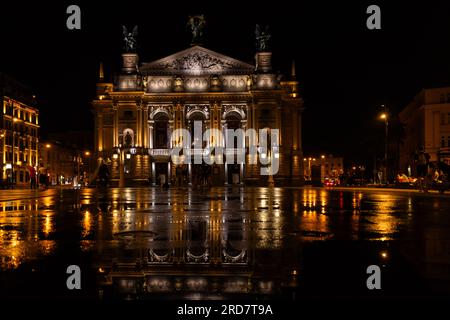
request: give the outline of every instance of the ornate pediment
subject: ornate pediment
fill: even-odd
[[[226,74],[251,74],[254,70],[254,66],[212,51],[199,46],[195,46],[167,57],[155,61],[150,63],[144,63],[141,68],[141,73],[149,75],[202,75],[215,74],[219,75]]]

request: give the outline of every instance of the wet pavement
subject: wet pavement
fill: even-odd
[[[409,297],[450,297],[450,196],[390,190],[332,190],[321,188],[253,188],[232,187],[195,190],[185,188],[162,190],[158,188],[94,189],[52,189],[45,191],[19,190],[0,190],[0,296],[9,298],[106,299],[281,299],[352,297],[402,298]],[[78,264],[82,271],[82,290],[68,290],[66,286],[66,267]],[[382,272],[382,290],[368,290],[366,284],[368,265],[379,265]]]

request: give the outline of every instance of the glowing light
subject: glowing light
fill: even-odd
[[[386,119],[387,118],[387,114],[386,113],[382,113],[380,116],[381,119]]]
[[[84,155],[85,154],[87,156],[91,155],[90,154],[90,152],[89,151],[85,151]]]
[[[113,154],[113,159],[118,159],[118,154],[116,153]]]
[[[46,144],[45,147],[47,148],[51,148],[51,144]]]

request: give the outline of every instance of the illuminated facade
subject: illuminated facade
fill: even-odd
[[[322,155],[315,157],[308,156],[303,159],[304,163],[304,174],[305,180],[311,180],[313,168],[314,167],[320,168],[320,178],[322,183],[327,179],[336,179],[340,177],[344,172],[344,162],[343,157],[336,157],[330,154],[326,155]]]
[[[39,124],[39,111],[28,103],[23,102],[20,86],[12,79],[2,76],[0,80],[4,86],[3,90],[0,94],[1,109],[0,128],[0,146],[1,154],[0,158],[1,174],[1,179],[2,183],[13,183],[18,186],[28,184],[30,180],[29,171],[29,166],[36,167],[38,164],[38,146]]]
[[[401,122],[405,124],[405,136],[404,143],[400,145],[400,153],[399,162],[400,172],[410,174],[415,174],[417,155],[421,152],[427,153],[430,157],[430,161],[441,161],[450,164],[450,87],[443,88],[423,89],[403,111],[399,115]]]
[[[72,184],[75,182],[81,182],[86,181],[90,172],[90,152],[86,151],[82,152],[73,146],[66,145],[56,140],[51,141],[41,141],[39,148],[39,166],[46,169],[49,179],[50,185],[57,185]]]
[[[301,122],[303,101],[299,95],[294,65],[289,79],[284,80],[271,69],[271,52],[257,52],[255,65],[248,64],[196,45],[185,50],[149,63],[140,63],[137,53],[123,53],[123,69],[112,83],[104,82],[102,68],[97,86],[97,96],[93,103],[95,118],[95,149],[98,157],[111,163],[112,181],[122,185],[157,184],[162,174],[169,184],[176,181],[178,172],[186,173],[183,183],[192,184],[196,164],[184,164],[179,171],[170,156],[171,149],[180,144],[180,140],[171,136],[176,129],[184,129],[193,133],[194,121],[201,121],[203,133],[208,129],[218,129],[226,138],[225,129],[279,129],[279,171],[274,177],[276,185],[298,185],[303,183],[303,160],[301,137]],[[246,148],[245,162],[229,164],[225,156],[211,155],[216,162],[210,168],[212,185],[220,185],[236,183],[267,184],[268,177],[260,175],[261,162],[250,164],[248,150],[250,143],[257,145],[258,141],[250,141],[247,136],[244,143]],[[216,139],[212,136],[203,143],[203,148],[225,147],[225,138]],[[243,149],[226,150],[237,156]],[[203,149],[192,149],[191,157]]]

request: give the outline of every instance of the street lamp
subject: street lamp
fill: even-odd
[[[380,116],[380,119],[384,120],[385,124],[385,148],[384,163],[385,161],[384,170],[384,174],[385,184],[388,184],[387,174],[388,172],[388,168],[387,170],[388,164],[388,135],[389,117],[388,110],[386,106],[384,105],[382,105],[383,111]]]

